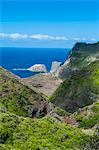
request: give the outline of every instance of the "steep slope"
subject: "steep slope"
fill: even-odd
[[[79,68],[79,69],[84,67],[88,65],[96,60],[99,60],[99,42],[92,44],[80,43],[76,43],[72,50],[72,55],[70,65],[72,67]]]
[[[8,71],[2,68],[0,68],[0,109],[2,110],[11,112],[21,116],[27,116],[32,117],[36,115],[37,116],[42,116],[46,114],[47,112],[47,105],[48,105],[45,99],[41,94],[37,94],[37,93],[30,89],[26,86],[22,85],[19,81],[20,79]]]
[[[60,68],[56,71],[55,76],[57,76],[63,79],[65,79],[69,77],[71,75],[75,73],[79,70],[88,65],[96,60],[99,60],[99,41],[98,43],[92,44],[80,43],[76,43],[73,48],[72,48],[67,60],[66,60]]]
[[[97,99],[99,99],[99,60],[96,60],[85,67],[76,72],[63,82],[53,95],[52,95],[50,99],[51,101],[52,102],[57,105],[69,112],[73,112],[77,110],[77,109],[93,103]]]

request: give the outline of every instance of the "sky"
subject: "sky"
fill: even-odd
[[[99,41],[99,9],[98,11],[99,5],[99,1],[97,0],[0,0],[0,15],[0,45],[4,47],[39,47],[44,48],[42,47],[51,48],[69,48],[73,46],[75,42],[83,42],[94,43],[98,41]]]

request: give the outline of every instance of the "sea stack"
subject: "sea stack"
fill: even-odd
[[[34,72],[41,72],[46,73],[47,71],[46,66],[43,64],[36,64],[32,66],[27,69],[28,70]]]

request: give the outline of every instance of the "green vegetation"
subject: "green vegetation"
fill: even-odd
[[[72,51],[72,56],[70,66],[72,67],[76,67],[78,69],[82,68],[86,66],[91,63],[97,59],[99,59],[99,42],[98,42],[94,44],[79,43],[76,43],[73,48]]]
[[[93,54],[99,50],[99,43],[91,45],[87,45],[86,43],[80,44],[82,43],[76,45],[73,49],[76,49],[76,51],[74,50],[72,60],[70,66],[75,67],[78,69],[74,74],[70,74],[69,78],[65,80],[51,97],[47,101],[42,94],[38,94],[34,91],[30,89],[26,86],[22,84],[19,78],[8,71],[0,67],[0,150],[98,150],[98,144],[99,139],[98,135],[99,107],[99,60],[96,54],[95,59],[92,58],[90,59],[89,53]],[[77,61],[77,57],[80,58]],[[87,51],[85,50],[87,46]],[[50,103],[53,102],[54,104]]]
[[[99,60],[99,42],[98,42],[94,44],[78,43],[77,42],[74,46],[71,51],[72,53],[70,60],[70,63],[67,65],[63,64],[65,65],[61,66],[60,70],[58,74],[58,76],[64,80],[71,76],[71,75],[76,74],[78,70],[81,70],[86,67],[90,64],[96,61],[97,60]]]
[[[69,112],[73,112],[77,110],[78,108],[83,107],[92,103],[97,97],[98,99],[99,91],[99,61],[97,60],[76,73],[64,81],[56,91],[50,98],[50,101],[54,103],[59,106],[65,110]]]
[[[73,114],[76,119],[79,123],[79,127],[81,128],[85,128],[86,129],[91,128],[98,125],[99,121],[99,101],[95,102],[92,104],[92,105],[84,107],[85,108],[80,109],[76,112]]]
[[[92,148],[93,150],[98,148],[97,147],[97,134],[94,133],[93,135],[87,134],[82,131],[82,127],[79,123],[79,129],[78,127],[74,127],[61,122],[61,117],[71,115],[58,107],[55,107],[53,111],[54,114],[57,114],[58,117],[54,117],[48,116],[41,118],[29,118],[28,116],[29,106],[36,103],[36,104],[39,108],[38,102],[43,103],[44,100],[42,96],[29,89],[29,88],[21,84],[18,80],[11,77],[10,79],[9,77],[10,75],[7,71],[7,75],[5,70],[1,69],[0,76],[1,81],[0,79],[1,84],[0,85],[1,89],[0,94],[0,149],[3,150],[12,150],[10,149],[19,150],[23,149],[25,150],[29,149],[30,150],[60,150],[60,149],[65,150],[65,149],[70,150],[79,150],[77,149],[83,150],[83,148],[88,146]],[[97,112],[96,104],[93,108],[94,111]],[[74,115],[75,118],[79,117],[78,115]]]
[[[7,71],[1,68],[0,69],[0,104],[4,105],[7,111],[9,111],[21,116],[29,116],[29,110],[31,106],[33,106],[37,105],[39,108],[39,105],[40,101],[45,102],[45,100],[42,95],[38,94],[32,90],[27,87],[23,85],[16,79],[12,77],[10,79],[10,73]]]
[[[43,149],[50,150],[61,150],[59,149],[66,150],[64,149],[73,150],[77,150],[78,148],[83,149],[84,146],[89,143],[89,145],[93,137],[85,134],[80,130],[82,129],[77,129],[76,127],[72,127],[68,125],[61,123],[57,121],[53,118],[45,117],[41,119],[33,119],[21,117],[15,115],[8,112],[9,113],[6,113],[0,112],[0,130],[1,140],[2,144],[0,144],[1,149],[4,150],[8,150],[13,149],[17,150],[21,149],[28,150],[26,149],[33,150],[45,150]]]

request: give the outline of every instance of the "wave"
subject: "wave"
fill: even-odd
[[[29,69],[25,68],[14,68],[11,70],[18,71],[25,71]]]

